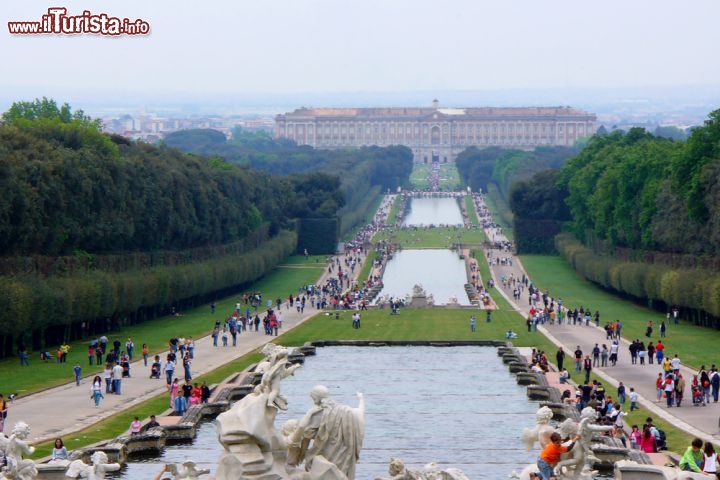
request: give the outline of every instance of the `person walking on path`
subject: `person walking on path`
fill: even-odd
[[[664,385],[664,391],[668,408],[673,406],[674,393],[675,389],[675,383],[672,375],[665,376]]]
[[[638,393],[634,391],[636,390],[632,387],[631,386],[629,395],[630,405],[630,411],[639,410],[638,403]]]
[[[655,346],[655,352],[657,364],[660,365],[663,363],[665,346],[662,342],[661,340],[658,340]]]
[[[656,403],[660,402],[662,398],[664,389],[663,386],[663,375],[662,373],[658,373],[658,375],[655,381],[656,393],[657,397],[656,398]]]
[[[131,338],[129,336],[127,340],[125,343],[126,352],[128,356],[130,361],[134,360],[133,359],[134,349],[134,344]]]
[[[121,365],[116,362],[112,369],[112,376],[113,392],[116,396],[121,394],[121,389],[123,369]]]
[[[592,361],[589,355],[586,355],[584,360],[583,363],[583,368],[585,372],[585,382],[589,382],[592,369]]]
[[[185,381],[188,382],[192,379],[191,370],[191,361],[190,357],[189,352],[186,352],[183,359],[184,377]]]
[[[592,366],[597,368],[600,364],[600,355],[601,351],[598,343],[595,343],[595,345],[592,350]]]
[[[559,372],[563,370],[564,360],[566,355],[562,347],[561,347],[557,350],[556,355],[556,361]]]
[[[173,377],[174,373],[175,365],[174,361],[169,358],[168,358],[165,365],[164,370],[166,377],[167,385],[169,389],[173,381]]]
[[[675,382],[675,403],[677,407],[680,407],[684,395],[684,391],[686,384],[683,374],[679,373]]]
[[[601,368],[604,367],[608,367],[609,350],[606,344],[603,344],[601,350],[600,357],[601,355]]]
[[[91,398],[95,404],[95,408],[99,408],[100,400],[104,397],[102,393],[102,380],[100,376],[96,375],[93,380],[91,387]]]
[[[104,381],[105,379],[106,389],[106,393],[111,394],[109,393],[113,393],[112,374],[112,368],[110,364],[106,363],[103,373]]]
[[[574,353],[575,363],[575,372],[579,374],[582,370],[583,353],[579,345],[578,345]]]
[[[616,366],[618,359],[619,345],[618,340],[614,340],[610,347],[610,355],[609,359],[612,364],[612,366]]]
[[[73,370],[75,378],[76,386],[79,386],[80,384],[82,369],[79,363],[76,362],[73,368]]]

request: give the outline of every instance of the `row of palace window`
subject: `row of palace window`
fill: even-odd
[[[552,137],[542,136],[490,136],[488,137],[481,137],[474,141],[470,139],[466,141],[456,142],[451,143],[454,145],[542,145],[565,144],[565,138],[560,138],[556,139]],[[318,136],[314,142],[307,143],[317,146],[349,146],[390,145],[405,144],[399,139],[382,139],[375,141],[356,141],[355,137],[332,137]],[[448,145],[435,142],[426,142],[426,144],[441,145]],[[417,141],[412,143],[417,145]]]
[[[422,135],[428,135],[433,130],[442,132],[443,138],[448,135],[448,125],[437,126],[423,125],[407,126],[379,123],[350,125],[343,124],[321,125],[316,128],[318,136],[324,135],[343,136],[349,135],[383,137],[400,138],[419,135],[422,128]],[[463,138],[485,136],[492,134],[517,134],[521,135],[540,134],[555,134],[555,125],[543,123],[523,124],[499,124],[465,124],[452,125],[451,134],[452,138]],[[291,124],[287,126],[288,135],[292,136],[293,132],[299,135],[304,135],[306,130],[312,136],[314,129],[313,125]],[[567,124],[568,133],[573,134],[577,125],[578,134],[583,135],[585,130],[585,124]],[[563,124],[557,124],[557,134],[563,134],[565,129]]]

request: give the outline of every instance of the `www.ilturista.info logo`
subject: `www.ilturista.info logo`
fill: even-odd
[[[123,35],[147,35],[150,31],[150,24],[141,19],[132,20],[125,18],[112,17],[104,13],[94,14],[86,10],[80,15],[67,15],[66,7],[52,7],[47,9],[47,14],[42,15],[41,21],[22,21],[8,22],[8,29],[10,34],[27,35],[52,34],[92,34],[116,36]]]

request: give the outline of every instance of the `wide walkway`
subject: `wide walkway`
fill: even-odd
[[[37,443],[68,435],[83,429],[109,416],[125,410],[130,410],[136,405],[166,391],[166,382],[163,374],[160,379],[149,379],[150,367],[144,367],[141,355],[139,360],[131,363],[131,378],[123,378],[121,388],[122,395],[106,394],[99,408],[94,408],[94,403],[90,398],[90,386],[92,377],[84,377],[78,387],[75,382],[16,399],[9,407],[9,412],[4,431],[9,434],[16,421],[25,421],[31,428],[30,442]],[[196,379],[202,375],[258,349],[268,342],[272,342],[277,337],[265,335],[261,325],[259,332],[249,330],[238,335],[237,346],[213,347],[211,335],[195,340],[195,357],[192,363],[191,372]],[[285,305],[281,308],[283,324],[280,334],[295,327],[316,314],[318,310],[307,306],[301,314],[294,308],[287,309]],[[327,267],[319,280],[318,285],[322,285],[328,277]],[[182,379],[183,375],[182,364],[174,375]],[[233,313],[218,311],[218,318]],[[163,364],[167,351],[159,353]],[[232,346],[232,338],[228,342]]]
[[[595,367],[592,373],[604,380],[607,393],[617,399],[617,387],[620,381],[626,386],[627,393],[632,386],[641,398],[641,411],[654,419],[661,418],[674,426],[706,441],[717,442],[720,437],[720,403],[712,403],[705,407],[692,405],[690,385],[693,377],[697,372],[686,367],[681,367],[681,372],[686,380],[686,387],[681,407],[667,407],[664,399],[656,403],[655,379],[662,370],[657,364],[632,364],[629,351],[629,342],[623,338],[620,345],[617,365],[601,368]],[[584,354],[590,354],[595,344],[610,346],[611,341],[607,340],[605,331],[602,327],[596,327],[592,321],[589,327],[583,323],[577,325],[567,324],[539,325],[538,330],[546,335],[557,347],[562,346],[566,353],[565,364],[574,382],[581,383],[584,379],[584,372],[574,374],[574,362],[573,353],[579,345]],[[518,302],[512,299],[512,288],[504,289],[500,281],[503,276],[509,278],[511,274],[520,280],[525,272],[519,259],[510,252],[502,252],[495,250],[493,254],[498,257],[506,257],[512,260],[512,265],[492,265],[491,270],[497,289],[521,316],[526,318],[529,312],[527,288],[523,292]],[[664,353],[672,358],[674,354],[672,347],[672,329],[683,326],[668,325],[668,339],[663,339],[668,347]],[[521,335],[537,335],[540,333],[528,333],[524,321],[519,320],[517,332]],[[496,240],[504,239],[502,233],[490,227],[487,231],[489,239],[494,235]],[[555,363],[555,351],[547,352],[550,362]],[[562,292],[550,292],[557,296],[562,296]],[[625,405],[625,410],[629,409],[629,400]],[[652,340],[658,340],[657,335]]]

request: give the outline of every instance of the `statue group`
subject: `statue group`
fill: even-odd
[[[575,438],[577,439],[570,451],[563,455],[554,468],[554,475],[557,480],[592,480],[597,473],[592,468],[594,462],[599,461],[593,452],[593,436],[612,430],[614,426],[600,425],[596,423],[597,411],[588,406],[580,412],[580,420],[566,419],[555,428],[550,423],[554,413],[545,405],[536,412],[536,427],[524,429],[521,436],[527,450],[532,450],[537,441],[541,450],[550,443],[550,436],[554,433],[558,433],[562,439]],[[614,479],[619,480],[627,478],[649,480],[690,480],[709,477],[703,474],[681,471],[677,468],[647,464],[642,464],[629,460],[621,460],[614,463]],[[514,473],[510,477],[522,480],[542,480],[538,473],[538,465],[530,464],[518,474]]]
[[[218,438],[225,450],[221,456],[215,480],[259,479],[270,480],[278,479],[354,480],[356,466],[364,435],[364,402],[362,394],[358,393],[359,406],[354,408],[337,403],[330,396],[327,388],[321,385],[315,386],[310,393],[314,404],[301,419],[287,420],[279,432],[275,425],[275,420],[278,410],[287,410],[287,401],[280,391],[280,381],[292,374],[299,367],[288,360],[289,350],[275,345],[263,349],[267,360],[257,367],[263,370],[262,380],[249,395],[234,404],[232,408],[217,417]]]
[[[557,480],[591,480],[597,472],[592,470],[592,465],[597,459],[592,451],[592,439],[595,434],[611,431],[614,427],[595,423],[598,415],[597,411],[589,406],[580,412],[580,422],[568,418],[555,429],[549,423],[553,416],[552,410],[547,407],[541,407],[536,414],[537,426],[532,429],[525,429],[522,434],[522,438],[528,451],[532,449],[537,440],[541,450],[550,443],[550,435],[555,432],[559,433],[562,439],[577,438],[571,450],[565,454],[555,467],[554,472]],[[532,480],[538,470],[537,464],[530,464],[519,475],[520,480]]]
[[[29,426],[24,422],[20,421],[15,424],[12,430],[10,437],[6,437],[4,433],[0,433],[0,450],[2,450],[5,456],[5,465],[0,473],[0,480],[31,480],[35,479],[38,473],[37,468],[32,460],[23,459],[23,455],[31,455],[35,451],[34,447],[30,446],[27,441],[30,431]]]

